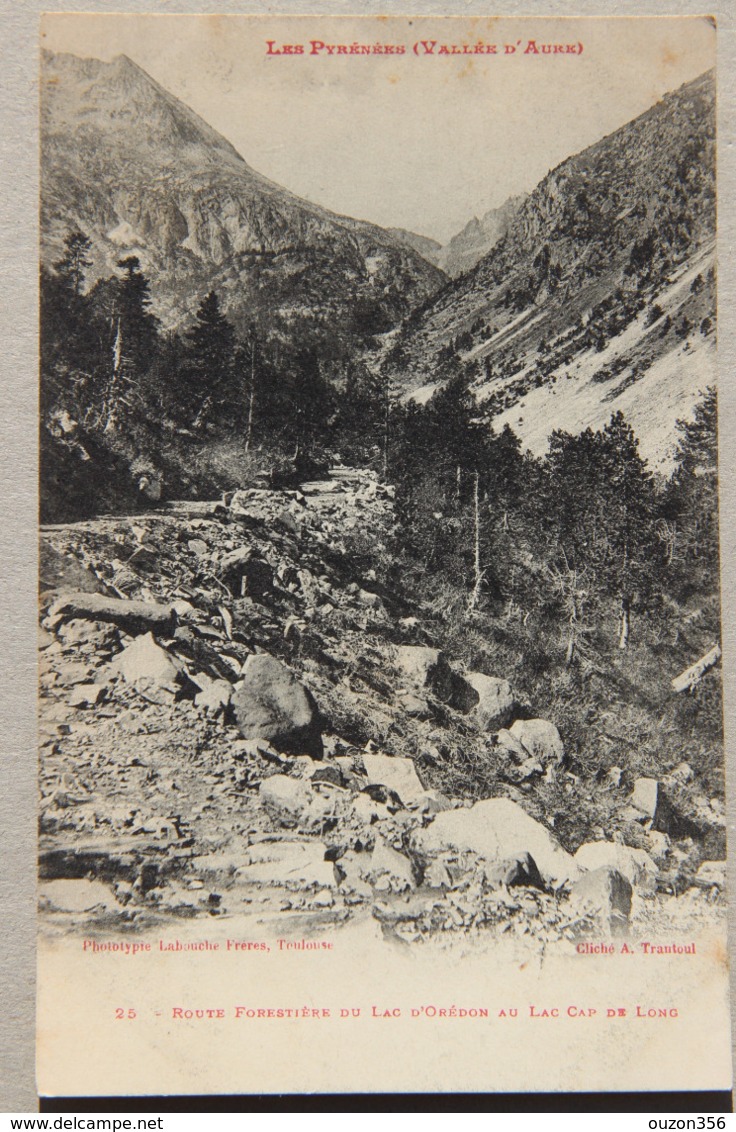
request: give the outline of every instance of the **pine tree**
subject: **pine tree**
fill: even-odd
[[[591,599],[601,608],[611,601],[616,602],[619,648],[628,647],[632,609],[645,608],[656,592],[659,547],[656,535],[656,510],[653,477],[639,453],[635,434],[619,411],[604,429],[594,432],[589,429],[575,437],[558,431],[552,435],[547,466],[545,520],[548,542],[548,561],[560,572],[585,572],[590,581]]]
[[[194,323],[185,338],[186,354],[180,377],[180,393],[186,415],[195,428],[208,423],[239,423],[242,417],[243,399],[242,383],[238,384],[238,367],[236,363],[236,338],[234,328],[223,313],[216,292],[210,291],[201,302],[197,310]]]
[[[84,416],[91,396],[91,388],[100,359],[99,327],[90,295],[85,292],[86,270],[91,264],[89,253],[92,242],[81,232],[77,230],[66,235],[63,257],[55,263],[53,273],[42,269],[40,285],[40,310],[41,397],[44,410],[51,411],[53,407],[66,409],[77,420]]]
[[[334,397],[321,372],[319,356],[315,349],[306,349],[299,352],[291,368],[288,380],[292,404],[292,432],[295,459],[313,455],[329,433],[334,407]]]
[[[54,263],[54,267],[60,280],[66,285],[75,296],[82,296],[86,270],[92,263],[90,253],[92,245],[90,239],[78,229],[66,235],[64,246],[64,254],[61,259]]]
[[[130,256],[118,261],[118,266],[124,272],[116,287],[116,337],[119,328],[125,357],[138,374],[143,373],[150,363],[157,344],[158,321],[152,313],[149,281],[142,271],[138,257]]]
[[[719,572],[717,395],[714,388],[709,388],[696,408],[692,420],[678,422],[679,441],[675,469],[666,490],[663,505],[663,519],[672,544],[669,556],[673,583],[682,597],[695,589],[711,593],[718,592]]]

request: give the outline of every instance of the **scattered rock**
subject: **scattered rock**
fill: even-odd
[[[454,684],[452,671],[445,656],[440,650],[428,647],[403,645],[398,647],[396,660],[397,666],[412,683],[420,689],[427,688],[440,700],[447,703],[452,699]]]
[[[240,547],[225,555],[220,562],[220,575],[235,597],[249,597],[255,601],[261,601],[273,591],[274,575],[272,567],[266,562],[250,547]]]
[[[56,630],[57,635],[66,647],[91,644],[98,648],[112,644],[118,640],[118,634],[116,628],[102,621],[76,618],[59,624]]]
[[[310,890],[299,895],[278,891],[273,904],[326,921],[341,877],[339,918],[353,905],[369,902],[380,923],[406,924],[420,881],[422,931],[460,928],[508,917],[505,927],[537,939],[558,938],[582,911],[622,925],[631,912],[626,882],[641,894],[658,888],[659,900],[646,902],[647,915],[687,889],[701,912],[716,915],[725,878],[718,855],[726,824],[721,807],[701,790],[690,766],[683,762],[656,782],[656,805],[637,781],[628,807],[633,821],[624,827],[619,808],[608,825],[603,815],[621,802],[624,771],[614,766],[594,783],[581,771],[579,802],[590,801],[591,841],[572,859],[540,816],[565,791],[577,798],[574,778],[556,770],[565,752],[557,727],[545,720],[519,720],[509,681],[479,673],[456,673],[440,650],[418,643],[431,641],[432,622],[410,618],[382,633],[370,631],[385,612],[376,573],[366,569],[357,583],[339,557],[356,537],[380,544],[377,528],[354,513],[363,496],[360,489],[310,492],[309,502],[268,490],[244,493],[242,514],[218,512],[207,502],[173,504],[137,520],[121,517],[54,528],[43,536],[88,567],[68,594],[49,593],[41,603],[55,602],[43,633],[43,835],[74,848],[74,857],[45,875],[92,878],[45,905],[75,904],[83,912],[143,912],[211,915],[227,888],[253,884]],[[473,737],[506,796],[464,806],[423,787],[425,772],[453,791],[454,759],[469,755]],[[98,585],[145,600],[133,601],[86,593],[85,572]],[[231,894],[272,912],[266,890]],[[629,846],[605,842],[611,828],[622,828]],[[558,773],[554,792],[529,780]],[[331,714],[323,720],[304,679]],[[390,646],[396,632],[417,645]],[[99,850],[114,837],[115,857]],[[94,720],[76,708],[95,705]],[[123,678],[147,693],[134,696]],[[293,657],[293,670],[274,654]],[[321,729],[334,730],[323,745]]]
[[[260,798],[265,808],[278,820],[285,824],[296,824],[309,808],[313,798],[313,793],[309,785],[302,780],[293,778],[282,774],[276,774],[262,781],[259,788]]]
[[[508,887],[522,886],[527,887],[534,887],[543,890],[545,885],[536,863],[531,855],[527,852],[506,859],[485,869],[486,882],[493,887],[504,885]]]
[[[590,872],[606,867],[619,873],[633,886],[643,893],[655,892],[658,869],[654,861],[644,850],[609,841],[598,841],[584,844],[577,851],[574,859],[581,869]]]
[[[499,862],[518,854],[531,853],[544,879],[556,884],[576,878],[580,871],[571,855],[566,852],[544,826],[532,818],[516,803],[504,798],[494,798],[477,802],[468,809],[457,809],[439,813],[430,825],[414,834],[417,848],[427,854],[440,853],[449,848],[472,851],[488,862]]]
[[[110,665],[110,673],[118,673],[140,690],[147,690],[151,688],[163,688],[176,692],[178,681],[183,671],[183,666],[177,662],[154,640],[151,632],[137,638],[120,653]]]
[[[464,679],[475,695],[475,701],[470,708],[480,727],[487,732],[506,727],[513,717],[516,705],[509,681],[474,672],[465,675]]]
[[[415,886],[414,874],[411,862],[405,856],[394,849],[381,838],[377,836],[369,867],[368,876],[377,889],[384,891],[388,890],[402,892]]]
[[[90,683],[88,684],[79,684],[75,686],[68,700],[70,706],[78,706],[89,707],[94,706],[100,702],[104,692],[104,686],[99,684]]]
[[[382,754],[363,754],[362,758],[369,784],[383,785],[397,794],[404,804],[425,795],[426,789],[418,776],[414,762],[410,759],[390,756]]]
[[[195,696],[194,703],[208,714],[216,715],[221,714],[225,711],[231,700],[233,691],[232,686],[226,680],[218,679],[213,680],[202,672],[191,678],[199,686],[200,690]]]
[[[264,738],[279,751],[295,754],[307,754],[315,758],[322,758],[321,723],[318,710],[311,693],[301,685],[292,671],[275,658],[265,653],[248,656],[243,669],[243,681],[235,690],[232,703],[237,723],[243,738]]]

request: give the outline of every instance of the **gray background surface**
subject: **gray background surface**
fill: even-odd
[[[264,13],[315,14],[320,6],[308,0],[243,5],[224,0],[214,3],[201,0],[122,0],[40,5],[36,0],[0,1],[0,164],[4,188],[0,198],[0,366],[3,408],[0,437],[0,747],[3,773],[0,782],[0,911],[0,986],[4,992],[0,1021],[0,1112],[37,1112],[34,1066],[36,781],[37,348],[37,212],[38,188],[37,93],[38,19],[41,11]],[[736,683],[736,384],[732,377],[736,355],[736,262],[734,258],[736,239],[736,6],[729,0],[705,7],[689,0],[643,0],[605,4],[598,0],[556,0],[491,4],[477,0],[425,0],[421,3],[329,0],[324,14],[509,15],[643,15],[714,14],[718,22],[719,209],[719,391],[721,459],[722,559],[724,600],[723,643],[728,763],[729,835],[735,845]],[[736,939],[736,899],[730,907],[731,953]],[[732,853],[729,873],[732,893],[736,877]]]

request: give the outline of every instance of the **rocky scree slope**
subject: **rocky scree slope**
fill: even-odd
[[[542,453],[555,427],[576,433],[587,427],[599,428],[620,408],[640,438],[643,453],[654,464],[666,466],[671,457],[675,420],[689,416],[701,390],[715,382],[715,172],[715,76],[710,72],[670,94],[643,115],[551,171],[516,211],[503,238],[476,266],[415,310],[391,344],[386,364],[398,387],[407,395],[424,401],[442,380],[448,354],[467,373],[479,400],[500,428],[508,422],[534,454]]]
[[[166,326],[179,326],[211,289],[219,293],[225,310],[238,327],[262,312],[279,317],[287,324],[299,316],[319,314],[328,323],[339,323],[349,316],[349,303],[359,299],[372,306],[373,317],[391,326],[412,304],[425,298],[443,282],[445,276],[410,247],[377,226],[336,215],[295,196],[254,171],[222,136],[123,54],[110,63],[45,52],[43,62],[41,134],[42,140],[42,259],[49,266],[59,258],[67,232],[79,228],[93,241],[94,265],[87,282],[111,273],[119,257],[138,255],[152,286],[156,312]]]
[[[567,766],[563,735],[517,696],[502,674],[463,671],[432,645],[431,623],[365,566],[360,549],[381,544],[392,524],[392,494],[369,473],[336,467],[330,480],[303,485],[300,491],[243,490],[219,503],[176,503],[144,515],[105,518],[43,529],[40,652],[41,710],[40,890],[45,931],[96,933],[147,930],[244,915],[281,935],[318,931],[361,918],[408,943],[436,935],[497,934],[539,947],[571,943],[590,932],[690,932],[723,914],[723,809],[706,798],[685,761],[659,781],[613,768],[592,799]],[[562,845],[555,835],[550,785],[609,815],[587,843]],[[476,760],[471,791],[465,768]]]

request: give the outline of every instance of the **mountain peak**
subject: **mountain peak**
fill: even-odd
[[[488,211],[480,217],[474,215],[460,232],[455,235],[442,249],[437,261],[442,268],[453,277],[471,269],[482,258],[490,252],[503,237],[517,212],[526,199],[526,193],[508,198],[500,207]]]
[[[118,78],[142,81],[158,89],[161,89],[152,77],[126,54],[121,53],[113,57],[109,64],[103,64],[103,67],[109,68],[111,74]]]
[[[140,256],[152,283],[158,314],[168,324],[177,325],[188,315],[199,294],[213,288],[222,292],[229,315],[251,319],[254,307],[272,304],[294,316],[286,278],[308,273],[314,287],[304,289],[304,306],[309,317],[324,306],[327,287],[342,320],[351,325],[353,297],[344,280],[358,280],[366,328],[387,330],[412,302],[422,301],[444,281],[444,275],[422,257],[435,245],[416,236],[400,240],[378,227],[335,215],[300,199],[251,169],[227,140],[124,53],[107,62],[45,52],[42,112],[44,257],[52,264],[58,258],[66,231],[79,226],[93,240],[96,274],[105,275],[126,250]],[[407,294],[399,293],[397,279],[404,281]]]

